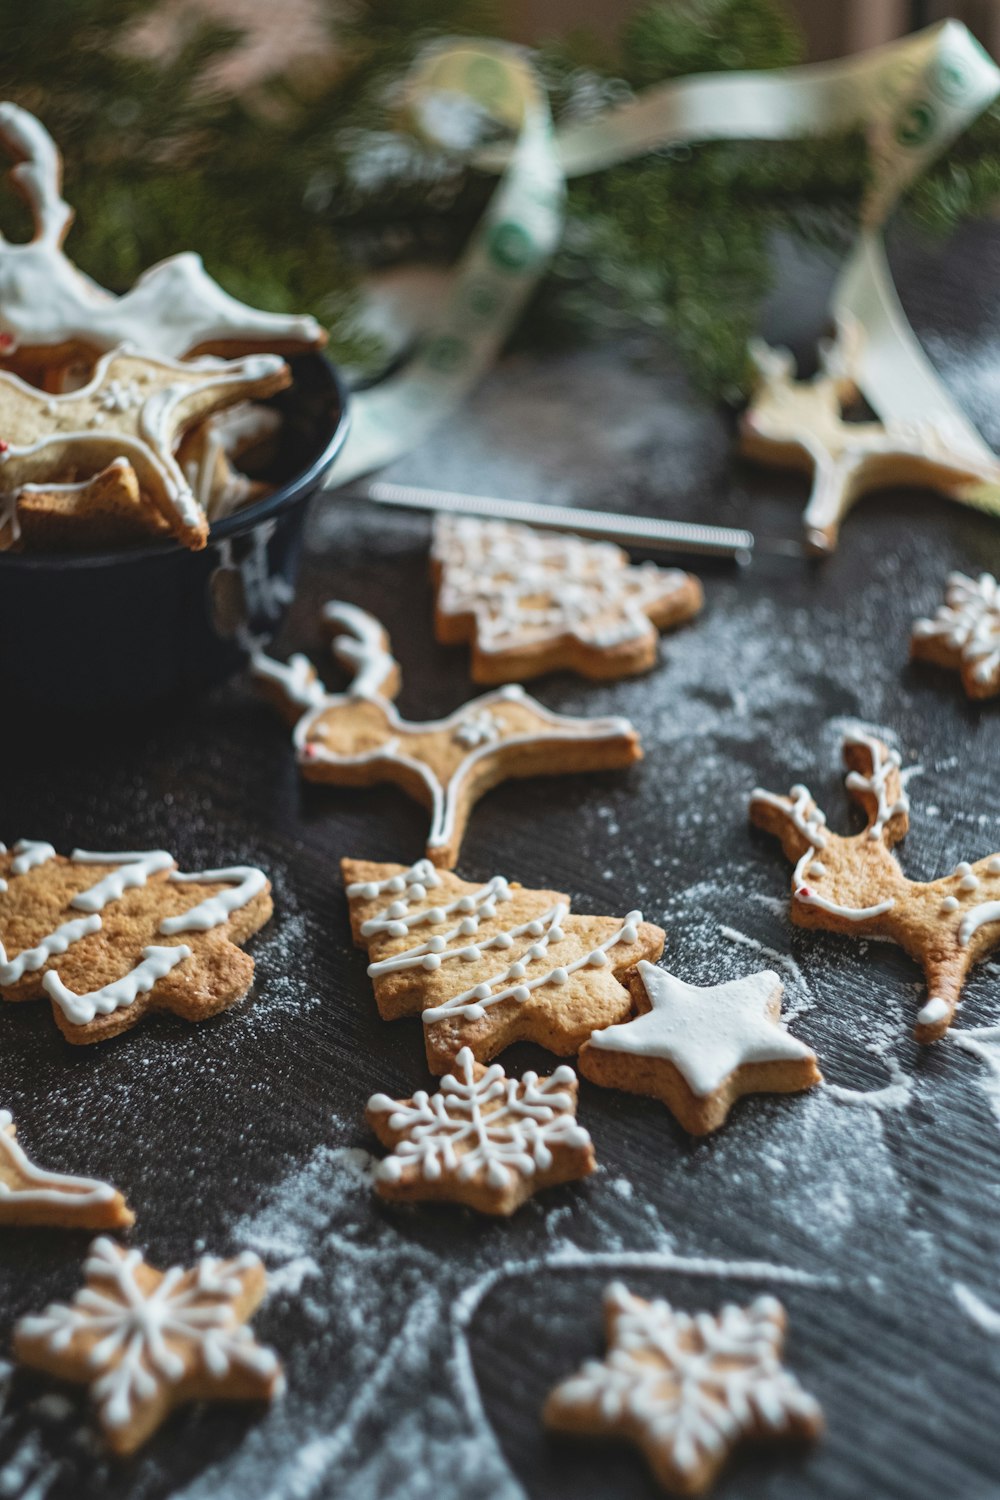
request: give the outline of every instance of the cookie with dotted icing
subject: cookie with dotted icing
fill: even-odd
[[[354,942],[367,950],[376,1003],[384,1020],[419,1014],[422,1020],[428,1068],[437,1075],[453,1070],[464,1047],[483,1064],[517,1041],[533,1041],[560,1056],[572,1056],[594,1031],[628,1018],[631,998],[619,977],[641,960],[659,956],[665,934],[632,910],[623,917],[572,915],[570,897],[558,892],[527,889],[498,875],[483,882],[468,882],[423,860],[410,867],[345,859],[342,865]]]
[[[982,573],[975,579],[954,571],[948,576],[944,602],[932,618],[919,618],[913,626],[909,653],[913,659],[929,662],[958,672],[966,694],[972,699],[985,699],[1000,693],[1000,582],[990,573]]]
[[[958,864],[951,874],[929,883],[906,878],[891,850],[909,830],[909,800],[901,784],[901,756],[873,735],[862,733],[845,737],[843,748],[847,791],[866,813],[866,828],[849,838],[833,833],[807,787],[796,783],[785,797],[756,788],[750,799],[751,822],[780,839],[786,857],[793,863],[791,918],[796,925],[828,930],[861,939],[882,937],[900,946],[923,967],[929,996],[918,1013],[914,1036],[924,1044],[940,1039],[950,1026],[969,969],[1000,945],[1000,854]]]
[[[9,1110],[0,1108],[0,1226],[35,1226],[95,1230],[128,1228],[134,1221],[134,1216],[121,1193],[107,1183],[84,1177],[55,1172],[37,1166],[26,1154],[16,1136],[16,1128]]]
[[[696,987],[645,961],[624,977],[636,1006],[636,1018],[594,1033],[580,1051],[579,1068],[584,1077],[597,1084],[660,1099],[690,1134],[706,1135],[724,1124],[735,1101],[750,1093],[799,1092],[822,1082],[814,1052],[780,1024],[782,985],[776,973],[767,970],[716,986]]]
[[[596,1169],[591,1137],[576,1121],[578,1086],[573,1070],[563,1065],[546,1078],[529,1071],[519,1080],[507,1077],[499,1063],[484,1067],[476,1062],[470,1049],[464,1047],[455,1060],[455,1073],[446,1075],[433,1096],[422,1090],[409,1099],[393,1099],[382,1093],[372,1096],[365,1111],[368,1125],[390,1153],[378,1164],[374,1179],[378,1193],[387,1200],[404,1202],[427,1201],[459,1203],[491,1216],[508,1216],[541,1189],[584,1178]]]
[[[99,360],[90,383],[75,391],[55,395],[35,389],[11,373],[0,372],[0,497],[17,496],[26,485],[46,486],[85,479],[123,458],[132,466],[142,490],[178,539],[195,550],[206,545],[208,521],[173,453],[184,431],[217,410],[252,397],[264,398],[290,384],[288,365],[277,355],[257,355],[233,362],[215,359],[181,362],[118,349]]]
[[[734,1448],[745,1441],[816,1440],[824,1426],[820,1405],[781,1362],[787,1319],[783,1306],[772,1296],[762,1296],[746,1307],[727,1304],[717,1312],[686,1312],[659,1298],[649,1301],[634,1295],[621,1283],[613,1283],[605,1291],[604,1308],[608,1352],[603,1360],[591,1359],[550,1393],[543,1410],[548,1429],[571,1436],[622,1439],[638,1446],[660,1486],[671,1495],[699,1495],[711,1486]]]
[[[0,999],[11,1002],[49,998],[56,1023],[68,1041],[81,1045],[103,1040],[135,1026],[149,1010],[166,1010],[191,1021],[200,1021],[238,1002],[251,986],[255,963],[240,947],[271,917],[270,883],[259,869],[244,866],[182,874],[167,851],[92,852],[78,849],[65,858],[44,841],[20,840],[9,850],[0,844]]]
[[[366,787],[390,781],[430,810],[431,828],[426,845],[426,856],[436,865],[448,869],[456,864],[471,808],[487,790],[511,778],[624,768],[642,757],[638,734],[630,722],[621,718],[575,718],[552,712],[515,685],[481,696],[439,720],[418,723],[401,718],[390,699],[399,686],[399,670],[389,651],[387,633],[369,614],[353,605],[327,604],[324,618],[335,631],[332,650],[353,675],[346,693],[326,693],[305,658],[296,655],[286,666],[258,651],[250,663],[261,688],[295,725],[293,739],[300,772],[308,780],[346,787]]]
[[[625,552],[611,544],[500,521],[444,515],[436,517],[431,557],[436,588],[435,635],[442,644],[472,643],[471,674],[475,682],[490,684],[519,681],[556,669],[567,669],[593,679],[615,678],[649,670],[657,661],[658,631],[675,626],[695,616],[703,605],[702,586],[693,575],[648,563],[632,567]]]
[[[162,1273],[148,1264],[138,1249],[124,1249],[104,1237],[94,1240],[84,1265],[84,1285],[69,1303],[51,1303],[43,1312],[21,1318],[14,1328],[14,1356],[20,1364],[64,1380],[89,1386],[99,1424],[109,1447],[120,1456],[132,1453],[150,1437],[174,1407],[195,1401],[267,1401],[280,1394],[285,1382],[275,1353],[257,1342],[247,1324],[266,1291],[266,1273],[258,1257],[248,1251],[227,1260],[205,1255],[190,1269],[174,1267]]]

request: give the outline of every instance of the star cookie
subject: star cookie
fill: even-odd
[[[706,989],[690,985],[645,961],[626,977],[639,1014],[635,1019],[595,1032],[579,1052],[580,1073],[597,1084],[661,1099],[690,1134],[705,1135],[721,1127],[737,1099],[749,1093],[802,1091],[822,1081],[813,1052],[780,1024],[782,985],[776,974],[768,970]]]
[[[717,1314],[680,1312],[663,1299],[648,1301],[631,1294],[620,1282],[607,1287],[604,1304],[609,1352],[603,1361],[591,1360],[551,1392],[544,1407],[544,1421],[551,1430],[572,1435],[622,1438],[640,1448],[661,1488],[673,1495],[701,1494],[711,1485],[734,1447],[745,1440],[816,1439],[823,1430],[822,1409],[781,1362],[787,1314],[775,1297],[761,1296],[746,1308],[727,1304]]]
[[[295,657],[288,668],[257,652],[251,666],[270,698],[284,699],[283,709],[295,722],[294,743],[301,773],[306,779],[355,788],[391,781],[430,809],[432,822],[425,851],[434,864],[448,869],[456,864],[470,808],[484,792],[509,778],[622,768],[641,758],[638,734],[629,721],[621,718],[574,718],[552,713],[518,687],[507,687],[474,700],[443,719],[422,723],[403,720],[387,696],[398,688],[398,671],[388,651],[385,632],[371,616],[356,608],[331,603],[325,612],[328,622],[346,633],[334,639],[334,651],[355,673],[351,687],[343,694],[324,693]]]
[[[95,1230],[127,1228],[135,1221],[122,1195],[109,1184],[92,1179],[46,1171],[30,1161],[15,1138],[16,1130],[10,1111],[0,1108],[0,1225],[37,1226]]]
[[[646,671],[656,662],[658,631],[692,618],[703,605],[701,583],[690,574],[646,564],[631,567],[627,554],[612,544],[585,540],[573,535],[541,532],[524,525],[465,517],[440,516],[436,518],[431,557],[436,586],[435,635],[442,644],[472,643],[471,675],[475,682],[488,684],[518,681],[563,667],[594,679],[614,678]]]
[[[111,294],[82,274],[61,248],[74,214],[61,196],[62,161],[50,136],[38,120],[14,103],[0,103],[0,144],[15,161],[10,178],[32,211],[35,235],[25,244],[0,240],[0,356],[16,362],[19,370],[46,370],[93,357],[124,343],[169,359],[207,353],[229,355],[260,351],[287,354],[322,345],[326,336],[313,318],[256,311],[230,296],[208,275],[198,254],[178,254],[148,269],[122,297]]]
[[[124,1250],[104,1237],[93,1242],[84,1269],[85,1284],[70,1303],[52,1303],[43,1313],[22,1318],[14,1329],[14,1356],[22,1364],[64,1380],[89,1385],[97,1407],[98,1421],[111,1449],[126,1456],[146,1441],[176,1405],[203,1400],[267,1401],[280,1394],[284,1385],[279,1362],[273,1351],[258,1344],[246,1324],[264,1296],[267,1275],[259,1259],[248,1251],[228,1261],[205,1255],[192,1269],[154,1270],[136,1249]]]
[[[255,963],[240,947],[271,917],[270,884],[261,870],[244,866],[184,874],[167,851],[96,853],[75,849],[69,858],[57,855],[50,844],[22,839],[10,852],[0,845],[0,998],[11,1002],[49,997],[56,1023],[68,1041],[83,1044],[102,1040],[135,1026],[147,1011],[164,1009],[195,1022],[235,1004],[250,988]]]
[[[507,1077],[499,1063],[486,1068],[476,1063],[470,1048],[463,1048],[456,1057],[456,1073],[445,1076],[436,1095],[420,1091],[410,1099],[396,1100],[378,1093],[369,1100],[365,1119],[382,1144],[392,1149],[375,1171],[375,1186],[382,1197],[394,1201],[446,1201],[460,1203],[485,1214],[507,1216],[540,1189],[583,1178],[596,1168],[590,1136],[576,1121],[578,1085],[572,1069],[563,1065],[546,1078],[529,1071],[520,1081]]]
[[[132,466],[142,490],[182,542],[195,549],[205,546],[209,523],[173,453],[184,431],[217,410],[252,397],[264,398],[287,386],[292,378],[286,364],[277,355],[254,355],[238,361],[207,359],[183,363],[118,349],[100,359],[91,381],[82,388],[60,396],[37,390],[10,373],[0,372],[0,493],[17,494],[26,485],[49,485],[92,476],[121,457]]]
[[[983,699],[1000,693],[1000,582],[990,574],[984,573],[973,579],[954,571],[947,579],[945,602],[932,618],[920,618],[914,623],[911,640],[911,657],[958,671],[965,691],[970,698]]]
[[[907,879],[890,850],[905,836],[909,825],[909,801],[901,785],[900,756],[871,734],[846,736],[843,749],[848,792],[866,813],[867,826],[861,833],[845,838],[831,831],[807,787],[797,783],[786,797],[755,788],[750,801],[751,822],[780,839],[787,858],[795,863],[792,885],[791,920],[798,926],[831,930],[861,939],[880,937],[898,944],[923,967],[929,997],[918,1013],[915,1037],[922,1043],[934,1042],[948,1030],[970,967],[1000,945],[1000,854],[958,865],[951,875],[926,884]]]
[[[632,910],[624,918],[570,915],[570,898],[558,892],[528,890],[497,875],[482,884],[469,883],[422,860],[412,867],[344,859],[342,865],[354,940],[368,951],[376,1002],[383,1019],[421,1015],[428,1066],[437,1075],[452,1069],[464,1047],[483,1064],[517,1041],[533,1041],[560,1056],[573,1056],[593,1031],[623,1020],[630,1014],[630,996],[618,977],[642,959],[660,955],[665,934]]]
[[[796,380],[791,353],[754,340],[750,351],[757,370],[757,384],[740,424],[740,450],[746,456],[767,465],[804,470],[813,474],[812,490],[803,518],[806,548],[813,553],[827,553],[836,549],[842,520],[863,494],[904,484],[929,488],[960,499],[980,486],[1000,484],[1000,464],[985,462],[979,454],[966,450],[960,433],[951,433],[945,424],[845,420],[844,410],[860,398],[854,376],[861,332],[854,324],[841,323],[835,341],[820,348],[820,371],[812,379]]]

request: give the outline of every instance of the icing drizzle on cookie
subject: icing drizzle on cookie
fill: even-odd
[[[75,1214],[95,1206],[108,1203],[118,1195],[110,1184],[89,1178],[52,1172],[39,1167],[26,1155],[13,1133],[13,1118],[8,1110],[0,1108],[0,1218],[8,1211],[40,1204],[66,1208],[68,1214]],[[5,1171],[19,1185],[12,1187],[4,1180]]]
[[[944,604],[939,607],[933,617],[917,619],[912,627],[915,640],[937,639],[956,652],[975,682],[985,685],[996,679],[1000,685],[1000,583],[993,575],[984,572],[975,579],[954,571],[947,578]]]

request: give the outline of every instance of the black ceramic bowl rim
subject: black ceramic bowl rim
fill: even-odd
[[[321,350],[303,351],[303,357],[312,356],[323,361],[330,375],[339,403],[339,419],[326,445],[308,467],[280,485],[268,496],[236,511],[210,527],[209,544],[252,529],[259,523],[282,511],[306,494],[317,488],[342,448],[349,429],[348,389],[338,369]],[[115,565],[126,565],[135,560],[187,551],[177,539],[171,539],[142,546],[116,549],[98,553],[63,553],[53,552],[21,553],[0,550],[0,569],[82,569]]]

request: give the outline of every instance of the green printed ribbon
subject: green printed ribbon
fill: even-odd
[[[728,139],[788,139],[864,126],[871,151],[872,176],[862,209],[862,227],[833,294],[830,313],[838,319],[855,318],[866,333],[855,378],[879,418],[932,423],[977,464],[1000,473],[994,455],[945,389],[921,350],[895,293],[884,252],[881,228],[904,190],[1000,94],[1000,71],[960,22],[948,21],[855,58],[780,70],[695,76],[658,85],[588,121],[554,130],[544,88],[524,51],[502,43],[437,45],[420,59],[407,84],[408,106],[426,134],[431,134],[429,103],[443,95],[462,98],[517,137],[513,145],[472,150],[471,164],[499,174],[498,186],[452,275],[445,303],[403,369],[374,388],[354,395],[349,437],[327,483],[332,487],[384,465],[413,448],[456,408],[492,365],[557,247],[562,227],[566,180],[676,143]],[[1000,510],[1000,485],[959,492],[956,497]]]

